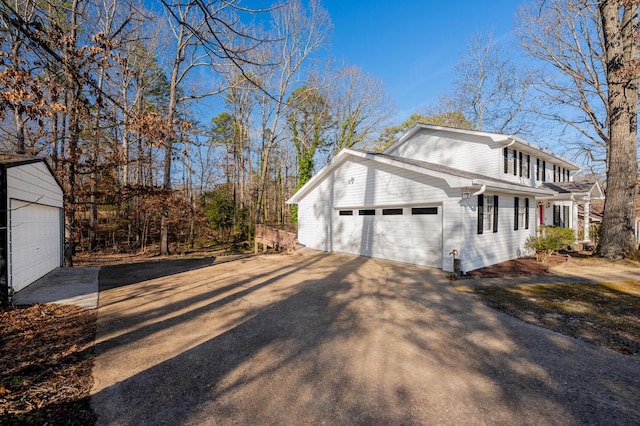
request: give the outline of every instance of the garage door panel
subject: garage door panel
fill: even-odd
[[[416,210],[423,214],[411,214],[416,209],[408,208],[401,209],[402,214],[398,214],[397,209],[394,214],[382,215],[383,209],[379,208],[375,209],[376,215],[358,215],[358,210],[353,210],[353,215],[340,215],[338,211],[335,212],[333,225],[334,235],[334,246],[333,250],[348,253],[442,268],[442,218],[440,206],[424,206]]]
[[[411,231],[411,263],[442,268],[442,249],[442,216],[440,207],[429,207],[425,209],[421,208],[416,211],[429,212],[429,214],[412,214],[410,217]]]
[[[60,265],[60,208],[11,200],[10,221],[11,225],[10,238],[10,266],[11,284],[16,291],[20,290]]]

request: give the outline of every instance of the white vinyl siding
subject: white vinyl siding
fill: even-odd
[[[535,226],[530,226],[528,230],[522,229],[514,232],[514,197],[507,194],[498,193],[499,205],[498,215],[499,219],[498,233],[487,231],[478,235],[475,225],[465,226],[462,233],[464,240],[463,249],[459,251],[462,262],[462,271],[469,271],[516,258],[527,254],[524,248],[524,244],[528,236],[535,234]],[[464,223],[473,224],[477,223],[477,199],[471,198],[463,201],[463,217]],[[529,217],[535,217],[535,203],[529,203]],[[520,202],[524,204],[524,198],[520,198]],[[492,196],[486,195],[484,200]]]
[[[43,162],[36,163],[7,168],[7,198],[57,207],[63,207],[63,194],[61,189]]]
[[[391,208],[395,206],[419,205],[417,204],[440,202],[448,197],[449,188],[443,180],[418,174],[414,172],[383,164],[374,164],[369,160],[357,158],[345,162],[336,169],[333,174],[335,181],[333,196],[333,206],[338,209],[352,208],[357,209],[363,209],[377,207]]]
[[[388,154],[445,165],[451,167],[500,179],[502,175],[502,148],[496,143],[485,137],[474,135],[461,134],[454,136],[458,139],[452,138],[451,134],[440,131],[427,132],[422,130],[417,133],[406,143],[401,144]]]
[[[298,242],[310,248],[326,251],[331,251],[331,236],[332,194],[333,178],[330,176],[323,181],[300,202],[298,206]]]

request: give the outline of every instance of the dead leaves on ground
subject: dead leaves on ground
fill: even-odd
[[[0,424],[93,424],[95,420],[88,402],[88,396],[92,384],[91,373],[96,320],[96,312],[73,306],[35,304],[0,311]]]

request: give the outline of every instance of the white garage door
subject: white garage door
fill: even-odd
[[[60,265],[61,254],[60,239],[60,213],[61,209],[44,205],[27,203],[11,199],[9,244],[11,284],[15,291],[20,290],[46,274]]]
[[[416,264],[442,268],[442,206],[421,206],[410,208],[344,209],[335,210],[333,224],[333,250],[348,253]]]

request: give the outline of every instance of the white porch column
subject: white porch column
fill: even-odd
[[[571,227],[574,231],[576,240],[577,243],[578,239],[578,202],[573,200],[572,205],[572,220]]]
[[[585,201],[583,208],[583,221],[584,237],[584,241],[590,241],[589,231],[590,227],[590,201]]]

